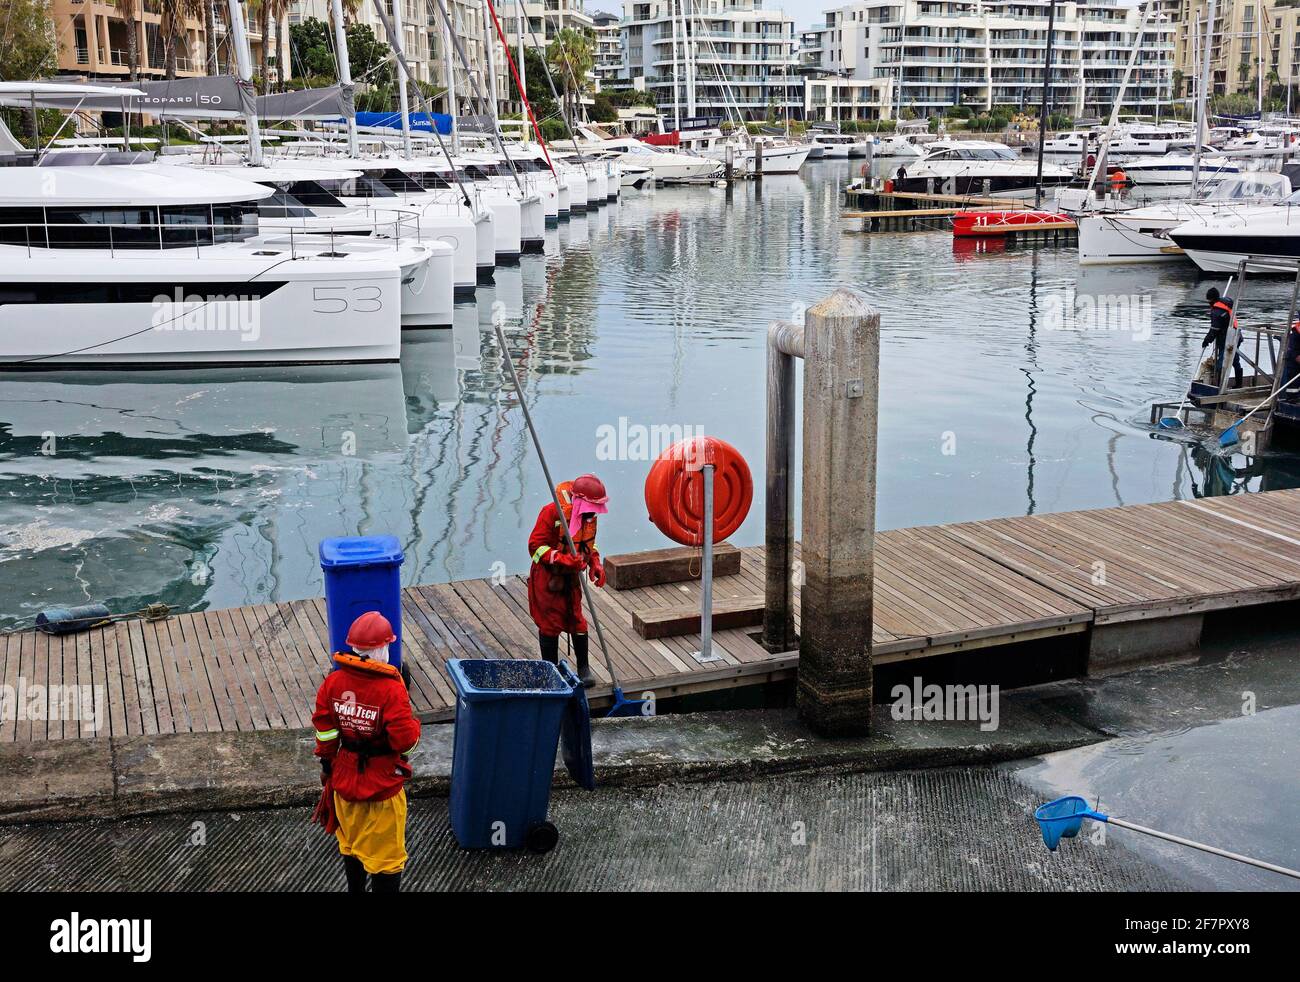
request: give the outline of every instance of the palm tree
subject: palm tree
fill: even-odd
[[[161,0],[161,15],[160,32],[164,41],[167,66],[167,77],[174,80],[177,76],[178,60],[178,48],[182,39],[186,38],[186,20],[201,18],[204,14],[204,0]],[[189,53],[188,40],[184,45],[187,57]]]
[[[594,56],[591,42],[586,33],[564,27],[547,49],[547,60],[556,71],[561,81],[566,109],[566,121],[573,120],[575,107],[581,95],[590,85],[588,74],[594,66]]]
[[[111,0],[112,5],[118,10],[124,23],[127,34],[127,50],[129,77],[132,82],[138,80],[140,64],[139,60],[138,31],[138,7],[140,0]]]
[[[270,92],[270,58],[271,42],[270,38],[272,21],[276,24],[277,30],[287,12],[288,0],[250,0],[250,8],[259,15],[261,39],[260,66],[263,94]]]
[[[218,0],[201,0],[203,9],[205,37],[206,71],[209,76],[215,76],[219,74],[219,69],[217,53],[217,30],[218,18],[216,7]]]

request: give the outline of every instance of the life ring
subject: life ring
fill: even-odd
[[[889,194],[893,192],[894,184],[893,179],[887,179],[884,183],[884,193]]]
[[[745,520],[753,500],[753,483],[749,466],[738,450],[725,441],[711,437],[699,437],[677,442],[664,450],[651,466],[645,482],[645,500],[651,522],[670,539],[687,546],[700,546],[703,542],[704,485],[702,466],[711,463],[714,467],[714,509],[713,538],[717,543],[733,534]]]

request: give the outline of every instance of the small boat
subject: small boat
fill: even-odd
[[[1075,222],[1067,215],[1059,212],[1020,209],[1016,210],[975,210],[958,212],[953,218],[953,237],[1000,237],[1012,232],[1068,226],[1073,227]]]

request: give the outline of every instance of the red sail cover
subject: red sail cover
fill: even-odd
[[[675,147],[680,145],[680,137],[677,131],[664,134],[648,134],[642,137],[642,141],[652,145],[661,146],[671,146]]]

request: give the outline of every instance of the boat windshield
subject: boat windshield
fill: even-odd
[[[982,148],[971,148],[958,147],[936,151],[932,154],[930,160],[1017,160],[1015,153],[1008,148],[998,148],[994,147]]]
[[[1212,201],[1227,201],[1247,199],[1280,199],[1290,191],[1290,182],[1280,174],[1256,173],[1237,178],[1229,178],[1222,180],[1206,198]]]
[[[376,198],[396,198],[397,194],[376,177],[366,172],[356,177],[324,180],[319,181],[322,188],[339,197]]]
[[[318,182],[313,180],[292,181],[282,189],[286,196],[290,197],[300,205],[309,209],[322,208],[337,208],[341,209],[347,207],[337,197]]]

